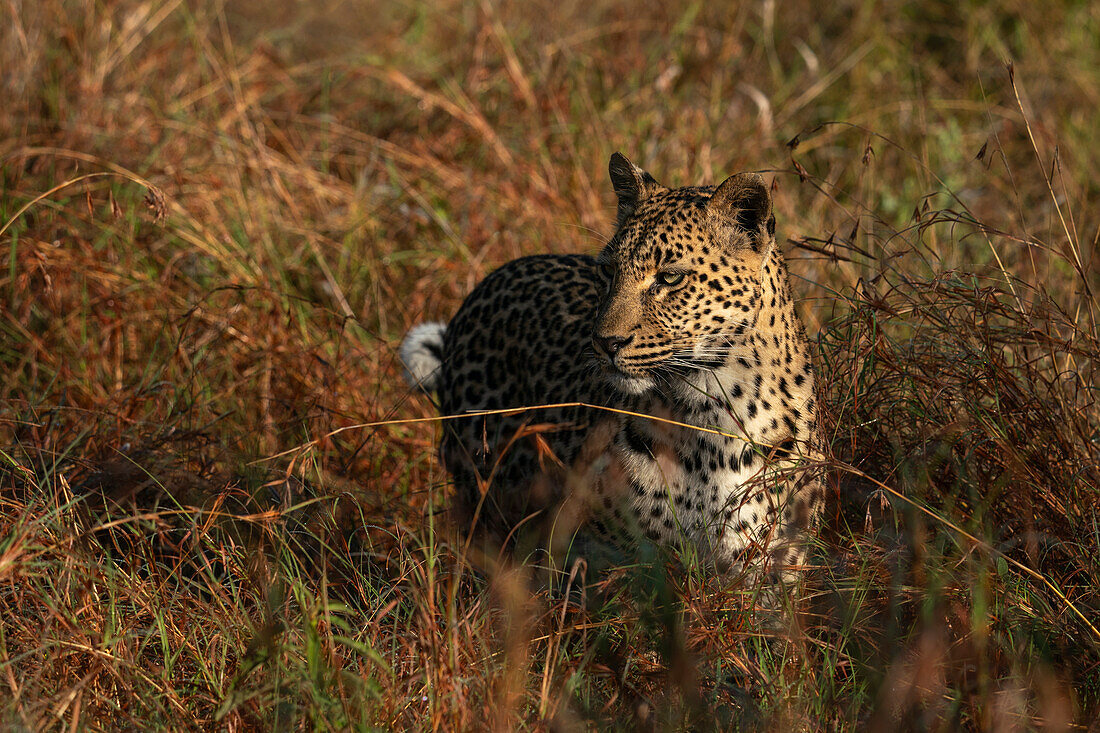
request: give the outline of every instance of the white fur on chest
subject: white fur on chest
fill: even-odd
[[[763,539],[776,515],[776,494],[767,490],[768,480],[762,474],[765,465],[761,446],[752,447],[745,437],[723,428],[730,437],[654,422],[646,424],[635,422],[635,429],[644,432],[654,448],[649,455],[619,444],[615,447],[632,483],[630,506],[641,530],[651,539],[664,543],[691,542],[703,556],[716,555],[730,560],[752,542]]]

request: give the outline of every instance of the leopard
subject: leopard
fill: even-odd
[[[797,579],[824,501],[823,451],[811,348],[790,287],[788,271],[776,240],[772,186],[758,173],[737,173],[718,184],[668,188],[617,152],[607,166],[617,203],[613,235],[596,254],[537,254],[506,262],[476,285],[448,323],[426,321],[409,330],[398,351],[408,384],[435,399],[442,418],[441,461],[453,479],[455,500],[470,531],[507,543],[524,527],[542,526],[540,537],[581,537],[629,556],[646,546],[692,554],[723,573],[739,568],[774,581]]]

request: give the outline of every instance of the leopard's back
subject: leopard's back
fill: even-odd
[[[590,334],[603,287],[593,258],[581,255],[539,255],[512,260],[489,275],[471,293],[445,329],[439,390],[440,408],[443,415],[570,403],[601,402],[600,377],[596,372]],[[553,506],[560,500],[560,481],[533,481],[560,473],[560,467],[571,463],[595,415],[585,408],[544,408],[515,413],[448,420],[444,425],[441,452],[444,463],[453,476],[462,515],[471,520],[476,512],[480,527],[502,535],[537,510]]]

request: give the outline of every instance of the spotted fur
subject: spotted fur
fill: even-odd
[[[571,403],[605,406],[620,413],[573,406],[465,418],[447,422],[440,449],[467,518],[502,538],[534,516],[630,550],[643,541],[685,549],[713,560],[721,568],[744,566],[782,572],[801,564],[805,535],[823,503],[816,399],[809,347],[791,297],[785,266],[775,241],[770,189],[759,175],[738,173],[720,185],[667,189],[618,153],[610,162],[611,179],[619,201],[616,233],[597,257],[574,255],[524,257],[501,266],[476,287],[444,330],[436,383],[442,414]]]

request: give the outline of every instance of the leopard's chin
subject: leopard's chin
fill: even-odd
[[[612,388],[623,394],[636,396],[641,395],[654,388],[655,382],[651,377],[644,375],[634,375],[626,373],[608,364],[604,375],[607,382]]]

